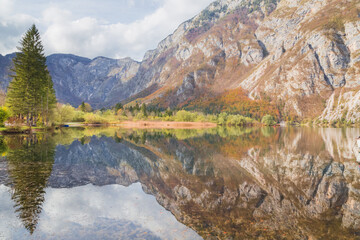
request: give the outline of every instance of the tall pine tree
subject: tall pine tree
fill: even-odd
[[[30,126],[36,124],[38,120],[42,120],[43,123],[47,123],[52,110],[55,106],[56,102],[55,92],[53,88],[53,83],[47,68],[43,45],[42,46],[40,35],[35,25],[32,25],[26,33],[20,42],[21,46],[17,48],[20,51],[13,60],[14,65],[14,69],[12,70],[14,73],[12,81],[9,86],[6,101],[8,106],[17,117],[21,119],[27,119],[27,122]]]

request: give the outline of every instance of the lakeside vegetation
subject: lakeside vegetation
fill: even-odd
[[[229,114],[224,112],[219,114],[205,114],[201,112],[192,112],[184,110],[172,110],[169,108],[165,110],[158,109],[154,107],[148,106],[145,104],[125,107],[120,103],[109,109],[104,109],[93,111],[84,110],[82,107],[85,103],[76,108],[69,105],[64,105],[58,104],[54,112],[54,120],[56,124],[63,124],[73,122],[88,124],[115,124],[124,121],[159,121],[182,122],[204,122],[215,123],[224,126],[246,126],[258,123],[253,119],[239,115]],[[92,109],[88,103],[88,109]]]

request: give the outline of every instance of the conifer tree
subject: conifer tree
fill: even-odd
[[[142,114],[146,117],[148,116],[147,112],[147,108],[145,103],[143,103],[141,107]]]
[[[50,75],[47,69],[43,45],[42,46],[40,35],[35,25],[32,25],[21,40],[20,42],[21,46],[17,48],[20,51],[13,60],[14,66],[12,70],[14,73],[13,78],[9,86],[6,100],[7,104],[12,111],[18,118],[22,119],[26,118],[29,125],[35,125],[39,119],[44,123],[48,122],[51,111],[55,106],[56,101],[55,92],[53,88],[53,83]]]
[[[85,102],[83,101],[80,106],[80,110],[83,112],[87,111],[86,110]]]

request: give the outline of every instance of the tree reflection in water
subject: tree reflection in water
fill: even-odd
[[[9,174],[11,178],[12,192],[12,198],[15,203],[15,210],[25,227],[32,235],[35,230],[42,210],[42,205],[44,201],[45,189],[47,181],[51,174],[55,153],[55,144],[47,135],[31,135],[27,136],[15,136],[7,137],[6,141],[8,148],[7,157]]]

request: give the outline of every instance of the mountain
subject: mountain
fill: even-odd
[[[127,83],[136,73],[139,67],[139,63],[129,58],[117,60],[103,57],[98,57],[92,60],[74,55],[66,54],[54,54],[47,57],[47,65],[53,80],[57,98],[60,102],[67,103],[76,106],[80,105],[82,101],[88,102],[95,107],[99,108],[105,106],[109,106],[117,103],[119,99],[129,97],[126,89]],[[0,77],[3,81],[0,82],[0,89],[5,90],[11,80],[8,76],[12,63],[11,61],[15,54],[11,54],[4,57],[0,56]]]
[[[329,0],[325,1],[295,0],[267,1],[263,0],[251,1],[221,0],[215,2],[194,18],[184,23],[171,35],[159,44],[157,49],[146,54],[144,62],[148,62],[157,67],[166,59],[156,77],[148,82],[148,87],[155,83],[162,87],[157,91],[143,100],[160,104],[191,106],[191,102],[206,102],[218,104],[216,97],[212,98],[208,96],[226,97],[229,90],[241,88],[250,100],[267,100],[277,107],[283,115],[306,117],[319,117],[331,121],[342,118],[354,121],[359,118],[360,93],[358,90],[360,83],[357,78],[359,72],[360,28],[360,6],[358,1],[347,1]]]
[[[12,58],[15,57],[15,53],[11,54],[9,54],[5,56],[2,56],[0,53],[0,80],[1,78],[0,84],[0,88],[1,90],[5,90],[11,80],[11,77],[9,76],[12,63]]]
[[[360,71],[360,6],[357,0],[342,1],[336,0],[217,0],[198,15],[180,25],[175,32],[160,42],[157,48],[147,52],[140,63],[129,59],[115,60],[101,57],[91,60],[70,55],[52,55],[48,57],[48,63],[59,101],[77,105],[84,100],[97,108],[110,106],[120,101],[129,102],[136,100],[166,108],[176,106],[211,111],[230,110],[244,113],[251,106],[258,108],[265,105],[267,109],[276,109],[282,117],[316,118],[329,121],[342,120],[356,121],[360,116],[360,83],[357,78]],[[0,78],[8,81],[4,75],[3,60],[0,60]]]
[[[98,57],[92,60],[72,55],[54,54],[47,57],[47,64],[54,83],[54,87],[59,100],[76,106],[80,105],[82,101],[89,102],[93,107],[98,108],[113,105],[124,98],[129,97],[128,92],[128,81],[134,77],[138,70],[140,65],[139,63],[129,58],[117,60],[102,57]]]

